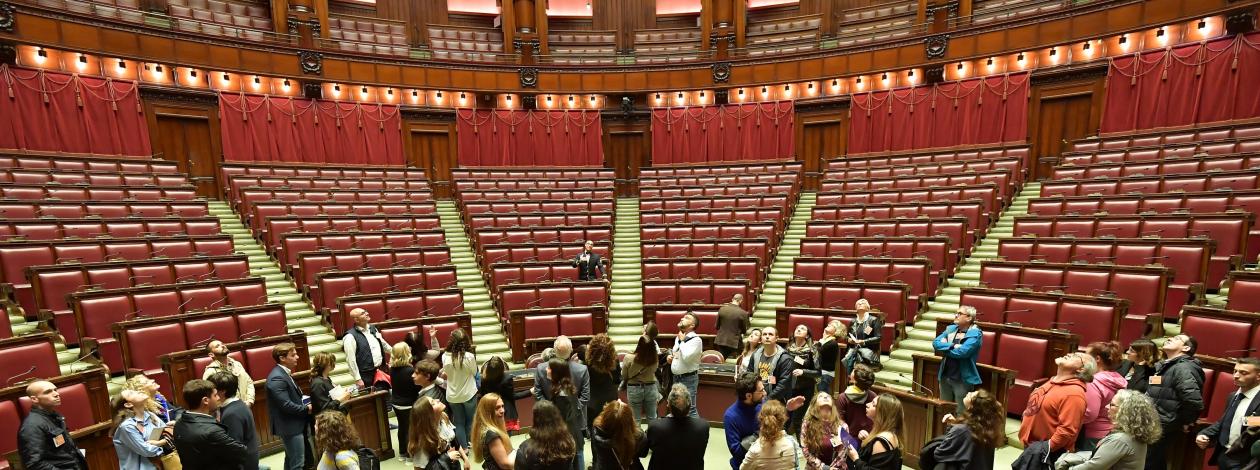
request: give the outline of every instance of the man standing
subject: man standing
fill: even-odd
[[[1086,409],[1086,383],[1091,381],[1097,369],[1094,359],[1086,353],[1074,352],[1055,359],[1056,374],[1046,383],[1032,392],[1024,411],[1019,433],[1020,440],[1026,446],[1033,442],[1049,441],[1050,462],[1058,458],[1056,454],[1073,451]]]
[[[767,394],[769,399],[775,399],[786,403],[792,391],[791,372],[793,368],[790,355],[786,354],[784,349],[777,344],[777,330],[771,326],[762,329],[762,347],[760,351],[755,351],[749,356],[747,370],[756,374],[763,383],[763,389]]]
[[[741,341],[749,326],[749,313],[741,307],[743,299],[742,294],[735,294],[730,302],[720,307],[717,313],[717,335],[714,342],[723,357],[732,357],[741,350]]]
[[[1213,453],[1209,464],[1217,465],[1221,470],[1241,470],[1250,460],[1247,449],[1235,449],[1246,427],[1257,426],[1260,421],[1260,401],[1255,398],[1260,389],[1260,359],[1252,357],[1238,359],[1234,366],[1233,379],[1238,391],[1230,396],[1227,402],[1224,414],[1219,421],[1200,432],[1196,438],[1196,443],[1202,450],[1214,445]]]
[[[723,420],[727,446],[732,456],[730,462],[733,470],[739,469],[748,451],[758,438],[759,426],[758,414],[764,401],[775,398],[767,395],[764,381],[753,370],[736,377],[735,388],[737,399],[724,413]],[[799,396],[786,401],[786,407],[789,412],[797,410],[805,404],[805,398]]]
[[[19,457],[24,467],[29,470],[88,470],[84,456],[77,447],[66,425],[65,418],[55,410],[61,403],[61,398],[55,384],[47,381],[36,381],[27,386],[26,391],[32,406],[30,413],[20,426],[17,440]]]
[[[1164,470],[1167,466],[1168,444],[1183,438],[1186,426],[1194,423],[1204,407],[1202,388],[1205,378],[1201,363],[1193,357],[1197,348],[1197,340],[1189,335],[1181,334],[1167,339],[1162,346],[1166,359],[1156,364],[1155,368],[1148,380],[1147,396],[1151,398],[1159,414],[1163,431],[1160,440],[1148,447],[1145,468]]]
[[[681,470],[704,470],[704,456],[708,441],[709,433],[709,424],[698,417],[689,416],[693,401],[687,388],[681,384],[673,384],[667,399],[668,416],[655,419],[649,424],[644,439],[639,440],[639,458],[646,457],[650,449],[653,456],[646,470],[663,470],[677,468]]]
[[[694,401],[699,398],[697,394],[699,380],[698,373],[703,347],[703,341],[695,332],[697,320],[694,314],[687,312],[679,322],[675,342],[666,362],[670,364],[673,383],[685,385],[691,397],[695,397],[692,401],[689,416],[698,417],[698,412]]]
[[[191,470],[206,469],[240,468],[248,463],[257,466],[256,453],[251,455],[245,445],[229,436],[224,426],[213,416],[220,405],[220,397],[212,382],[201,379],[194,379],[185,383],[182,391],[185,402],[189,407],[176,423],[174,430],[174,445],[178,451],[183,468]]]
[[[572,264],[578,268],[578,279],[581,281],[590,281],[604,279],[604,272],[601,257],[593,251],[594,243],[588,239],[584,244],[583,250],[574,260]]]
[[[960,416],[965,410],[964,397],[982,382],[976,364],[983,340],[982,330],[973,324],[976,313],[975,307],[963,305],[956,311],[953,324],[948,326],[945,331],[934,340],[933,345],[934,350],[942,354],[943,358],[938,374],[941,399],[956,402],[955,415]]]
[[[217,415],[219,422],[232,439],[246,446],[247,452],[249,457],[241,468],[245,470],[257,470],[259,466],[259,441],[255,428],[255,423],[249,406],[238,397],[238,385],[237,378],[228,372],[220,372],[212,375],[207,379],[214,385],[223,402],[218,406]]]
[[[212,339],[206,347],[212,361],[206,368],[202,378],[207,380],[214,374],[220,372],[226,372],[234,376],[237,380],[237,395],[247,408],[253,405],[255,395],[253,380],[239,361],[229,357],[229,348],[221,341]]]
[[[578,396],[578,410],[581,415],[581,423],[587,423],[586,411],[590,400],[590,378],[588,368],[584,365],[572,359],[573,353],[573,346],[571,340],[565,336],[558,336],[553,343],[553,349],[556,358],[561,358],[567,361],[570,369],[570,374]],[[551,396],[550,390],[551,384],[547,374],[548,362],[543,362],[536,368],[534,376],[535,384],[532,390],[536,402]],[[579,468],[585,468],[584,451],[584,443],[578,441],[575,461],[579,464]]]
[[[302,403],[302,392],[292,377],[292,373],[299,363],[299,357],[295,344],[286,342],[273,347],[272,355],[277,364],[269,374],[266,384],[270,425],[272,433],[280,438],[285,449],[284,470],[299,470],[303,468],[305,453],[305,433],[312,405]]]
[[[378,330],[369,324],[370,316],[363,308],[356,308],[348,312],[354,325],[343,335],[343,350],[346,356],[351,375],[357,378],[356,384],[360,389],[373,386],[377,369],[383,365],[388,357],[389,345]]]
[[[843,360],[847,369],[851,370],[856,363],[861,362],[879,371],[880,365],[880,356],[882,349],[882,331],[884,322],[880,315],[871,313],[871,307],[867,299],[859,299],[855,304],[856,316],[849,328],[849,334],[847,341],[849,348]]]

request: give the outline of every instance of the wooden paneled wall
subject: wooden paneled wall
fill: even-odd
[[[642,29],[657,29],[656,0],[601,0],[593,3],[593,29],[598,30],[617,30],[616,46],[620,51],[633,47],[634,41],[634,31]]]

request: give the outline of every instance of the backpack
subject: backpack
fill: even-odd
[[[360,447],[355,451],[359,461],[359,468],[362,470],[380,470],[380,461],[375,452],[368,448],[364,447]]]

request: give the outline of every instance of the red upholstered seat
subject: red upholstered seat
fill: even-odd
[[[184,322],[185,343],[191,347],[203,346],[212,340],[216,339],[227,343],[236,341],[242,332],[238,330],[236,318],[229,316],[189,319]]]
[[[550,314],[525,315],[524,329],[526,339],[535,338],[552,338],[559,335],[559,325],[557,315]]]
[[[1003,334],[997,337],[997,351],[994,365],[1016,371],[1016,378],[1008,396],[1008,412],[1021,413],[1026,406],[1028,397],[1031,393],[1033,381],[1044,377],[1046,366],[1044,362],[1048,345],[1043,339],[1012,334]]]
[[[269,346],[246,349],[243,353],[244,359],[243,364],[247,371],[251,377],[266,377],[271,371],[275,367],[276,363],[272,355],[272,347]]]

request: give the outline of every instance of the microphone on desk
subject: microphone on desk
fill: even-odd
[[[922,389],[927,392],[927,394],[932,396],[936,396],[936,393],[931,389],[920,383],[916,381],[910,376],[904,373],[896,373],[900,377],[909,380],[914,386]]]

